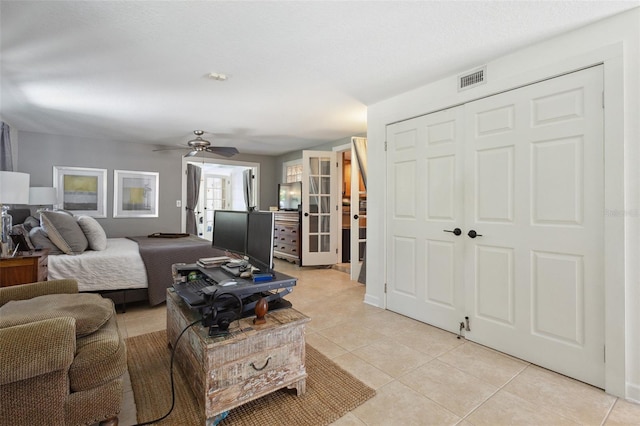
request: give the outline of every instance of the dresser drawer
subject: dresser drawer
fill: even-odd
[[[277,236],[274,243],[279,244],[283,243],[286,244],[297,244],[298,242],[298,238],[299,238],[297,233],[282,233]]]
[[[274,251],[275,251],[286,254],[297,256],[299,255],[298,251],[298,247],[297,243],[293,244],[283,243],[285,242],[280,242],[274,247]]]
[[[300,216],[299,212],[278,212],[275,214],[274,233],[274,256],[280,258],[297,263],[301,264],[301,240],[302,238],[300,225]]]
[[[48,272],[47,266],[48,262],[48,250],[31,252],[8,258],[0,258],[0,286],[4,287],[9,286],[47,280]]]
[[[280,237],[281,236],[297,237],[298,233],[298,226],[296,225],[288,225],[290,224],[283,225],[279,224],[281,225],[276,225],[276,235]]]
[[[292,344],[253,354],[244,358],[209,371],[207,387],[207,403],[213,406],[225,405],[231,403],[240,403],[253,398],[257,394],[262,394],[274,389],[278,384],[296,381],[306,376],[304,361],[304,347],[298,344]]]

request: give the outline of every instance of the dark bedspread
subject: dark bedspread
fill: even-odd
[[[154,306],[165,301],[166,297],[166,289],[173,284],[171,272],[171,265],[177,263],[194,263],[200,258],[219,256],[224,255],[223,251],[211,247],[211,242],[193,235],[180,238],[150,238],[146,236],[126,237],[138,243],[140,253],[146,268],[148,283],[148,298],[150,305]]]

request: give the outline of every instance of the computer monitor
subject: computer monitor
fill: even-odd
[[[273,212],[257,211],[248,213],[247,234],[247,241],[246,254],[251,265],[266,272],[272,270],[273,264],[274,234],[274,217]]]
[[[246,250],[247,230],[247,221],[248,213],[245,211],[215,210],[214,215],[212,247],[236,254],[244,255]]]

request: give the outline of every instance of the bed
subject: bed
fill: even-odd
[[[78,255],[58,254],[48,256],[48,275],[50,279],[72,278],[78,281],[79,292],[98,292],[103,293],[113,299],[115,303],[122,304],[143,300],[148,300],[148,280],[144,263],[139,253],[138,244],[134,241],[124,238],[108,238],[107,243],[107,249],[98,251],[88,250]]]
[[[172,285],[171,266],[176,263],[195,263],[199,258],[218,256],[223,254],[220,250],[212,248],[209,241],[189,234],[178,238],[164,238],[162,233],[154,237],[146,236],[135,236],[124,238],[108,238],[96,220],[87,216],[74,216],[65,212],[43,212],[40,221],[30,216],[28,208],[10,211],[14,219],[13,233],[21,233],[29,237],[28,241],[31,247],[44,247],[49,249],[48,272],[49,279],[70,278],[77,280],[80,292],[98,292],[113,299],[115,303],[122,304],[144,300],[153,306],[165,301],[166,289]]]

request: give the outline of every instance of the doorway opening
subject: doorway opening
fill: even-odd
[[[361,279],[361,268],[363,267],[366,248],[366,187],[356,159],[353,156],[353,145],[356,138],[352,138],[352,143],[338,146],[333,149],[337,152],[340,179],[338,180],[340,199],[340,208],[341,212],[339,239],[339,263],[334,268],[350,274],[352,279],[364,283],[364,278]]]
[[[259,185],[259,163],[248,162],[210,158],[183,158],[182,191],[182,205],[186,207],[182,211],[181,224],[183,232],[186,228],[186,217],[188,213],[186,206],[187,194],[187,165],[190,164],[197,167],[201,170],[197,204],[194,209],[198,237],[211,240],[213,231],[213,219],[215,210],[237,210],[246,211],[250,208],[259,209],[258,203]],[[250,190],[247,189],[245,174],[250,172],[251,180]]]

